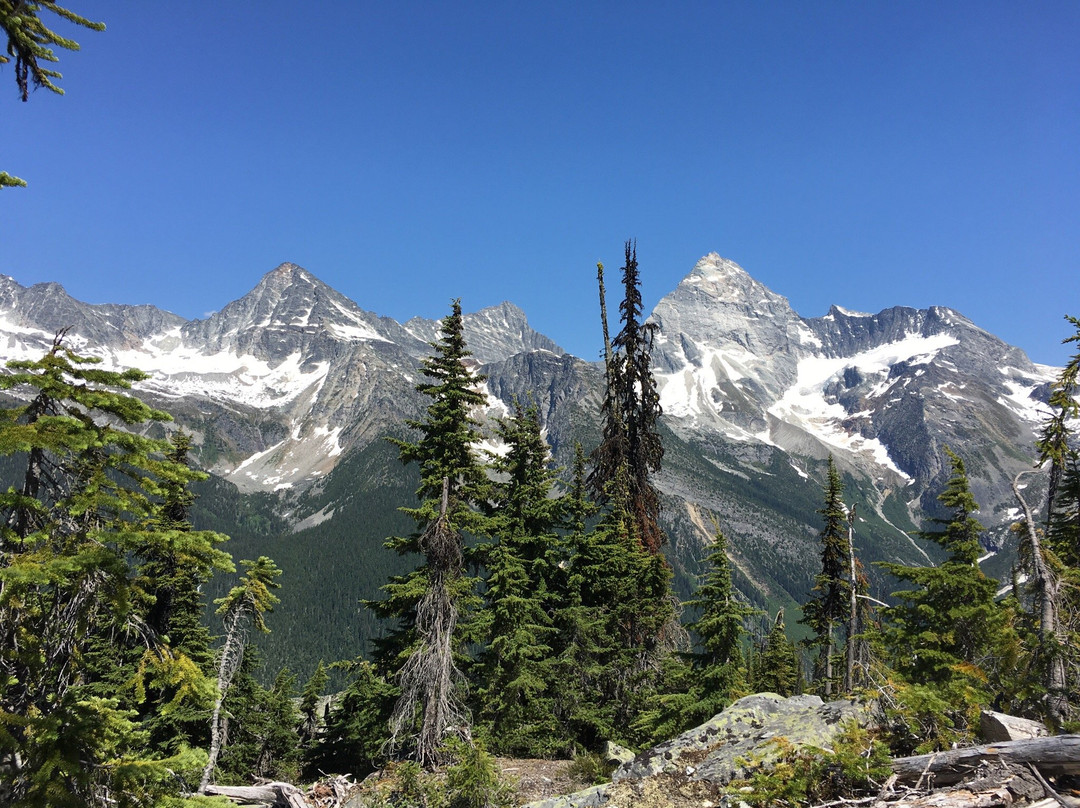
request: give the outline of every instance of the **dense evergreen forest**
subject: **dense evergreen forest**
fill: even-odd
[[[1076,730],[1080,716],[1080,460],[1075,433],[1080,352],[1071,359],[1051,391],[1051,411],[1032,456],[1032,472],[1049,477],[1047,501],[1029,504],[1016,481],[1021,551],[1011,585],[1002,587],[979,571],[980,531],[960,447],[945,450],[953,475],[939,498],[943,512],[920,536],[942,548],[938,566],[881,565],[898,583],[889,605],[873,599],[852,538],[860,522],[830,458],[820,509],[821,567],[801,614],[802,640],[792,641],[782,613],[765,613],[738,593],[720,524],[699,583],[684,604],[674,595],[653,476],[663,463],[659,404],[650,369],[651,327],[643,321],[635,246],[627,243],[617,333],[608,337],[603,268],[599,267],[606,373],[601,442],[588,453],[579,444],[567,484],[559,483],[535,405],[521,400],[497,426],[499,453],[478,453],[482,377],[469,370],[459,303],[455,302],[422,369],[427,412],[398,439],[348,460],[361,466],[386,462],[386,446],[400,456],[401,521],[386,525],[386,558],[398,559],[379,599],[365,603],[366,618],[384,628],[367,657],[321,662],[305,684],[285,669],[261,678],[257,638],[269,631],[282,589],[277,564],[266,555],[239,564],[242,573],[216,600],[208,627],[207,581],[237,570],[220,533],[195,527],[194,517],[225,494],[189,463],[189,438],[129,392],[143,373],[108,371],[68,349],[61,333],[41,360],[10,362],[0,385],[26,403],[0,413],[0,451],[16,483],[0,496],[0,798],[15,806],[202,804],[210,784],[246,784],[256,777],[306,782],[330,773],[366,774],[390,761],[447,774],[448,804],[488,805],[506,801],[490,756],[567,757],[595,752],[608,740],[639,749],[696,726],[742,695],[759,691],[877,699],[885,717],[880,737],[896,754],[943,749],[975,737],[977,710],[986,705],[1042,720],[1056,730]],[[278,527],[257,505],[229,513],[230,527],[249,536],[268,535]]]

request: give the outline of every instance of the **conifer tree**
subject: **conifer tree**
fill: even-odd
[[[576,446],[570,489],[565,498],[566,534],[556,576],[553,621],[556,631],[552,639],[554,660],[554,677],[560,684],[555,695],[554,713],[561,729],[560,735],[588,745],[583,739],[603,721],[596,718],[589,694],[599,670],[597,636],[601,630],[599,616],[583,602],[589,583],[584,576],[589,568],[584,559],[591,557],[591,532],[587,530],[587,521],[596,513],[596,505],[589,499],[586,478],[586,457],[579,442]]]
[[[241,664],[227,694],[223,708],[229,716],[227,739],[215,771],[217,784],[247,785],[255,778],[266,780],[294,781],[299,772],[301,751],[297,729],[301,719],[294,703],[296,678],[286,669],[280,670],[269,688],[262,686],[255,677],[263,664],[256,645],[252,644],[245,647]]]
[[[327,715],[325,727],[308,754],[306,762],[306,776],[313,776],[321,772],[351,773],[359,778],[373,771],[383,756],[386,743],[389,739],[389,722],[395,694],[394,689],[379,675],[371,663],[361,658],[346,662],[336,662],[333,666],[343,670],[347,678],[346,688]]]
[[[391,440],[399,449],[402,463],[418,463],[421,480],[417,490],[418,508],[400,508],[417,522],[418,532],[409,537],[389,537],[384,545],[400,555],[421,554],[420,539],[423,532],[440,517],[444,478],[448,483],[447,516],[451,528],[479,535],[484,531],[483,517],[471,507],[485,498],[486,474],[474,447],[483,438],[473,411],[486,401],[480,387],[486,378],[473,372],[466,363],[471,355],[465,344],[460,300],[454,300],[450,315],[441,322],[439,341],[430,344],[435,353],[423,361],[422,372],[430,381],[419,384],[416,389],[430,398],[425,420],[407,420],[407,425],[421,434],[416,441]],[[384,636],[373,640],[373,656],[381,673],[391,675],[399,671],[415,641],[416,607],[428,585],[428,568],[423,565],[408,574],[394,577],[382,588],[384,599],[364,603],[389,625]],[[468,582],[462,579],[460,595],[466,591]]]
[[[413,744],[413,753],[422,766],[436,766],[443,758],[442,743],[448,730],[464,733],[466,718],[459,694],[462,677],[454,658],[463,643],[457,617],[472,593],[473,582],[464,575],[464,532],[481,536],[486,521],[473,507],[485,497],[487,477],[474,449],[482,434],[472,412],[486,400],[479,387],[485,377],[474,374],[465,363],[470,354],[465,345],[460,301],[453,301],[451,314],[442,321],[439,342],[432,343],[435,353],[423,362],[423,374],[431,380],[416,387],[431,400],[424,420],[407,422],[421,436],[414,442],[397,439],[402,463],[418,462],[420,469],[419,508],[403,508],[424,530],[408,538],[389,538],[385,545],[399,553],[422,552],[426,563],[407,575],[394,577],[384,588],[385,600],[366,603],[377,615],[394,623],[386,636],[375,641],[375,656],[382,672],[393,678],[401,691],[392,715],[391,746],[399,750],[407,741]]]
[[[916,587],[894,593],[899,603],[885,611],[885,640],[897,670],[911,681],[949,688],[958,687],[978,698],[986,682],[1001,674],[1005,661],[1001,657],[1011,635],[1008,613],[995,601],[996,583],[984,575],[979,567],[981,525],[973,515],[978,509],[970,488],[963,459],[945,448],[953,473],[938,500],[950,511],[947,518],[931,520],[942,529],[919,533],[921,537],[939,544],[948,554],[947,560],[937,567],[912,567],[891,563],[880,565],[900,580]]]
[[[758,653],[754,667],[753,690],[775,693],[783,697],[789,697],[801,692],[801,674],[797,649],[787,636],[784,621],[784,613],[781,608],[772,624],[771,629]]]
[[[559,746],[553,707],[553,650],[550,644],[555,631],[552,616],[559,539],[556,530],[561,518],[561,501],[552,496],[555,474],[549,466],[549,450],[541,434],[538,409],[534,404],[526,408],[517,402],[512,417],[499,423],[497,433],[506,446],[505,454],[495,454],[491,467],[497,478],[490,501],[492,541],[482,549],[482,561],[486,570],[486,588],[477,628],[485,646],[474,673],[479,718],[493,750],[501,754],[536,757],[548,754]]]
[[[828,461],[824,508],[818,512],[824,517],[825,525],[820,535],[822,567],[816,577],[810,600],[803,606],[803,618],[799,621],[809,626],[814,632],[819,655],[815,671],[821,690],[826,697],[834,695],[836,684],[833,665],[836,649],[836,631],[844,624],[847,613],[851,585],[848,572],[847,512],[843,502],[843,485],[831,454]]]
[[[694,596],[685,606],[698,611],[698,617],[687,626],[696,641],[696,650],[688,654],[673,655],[665,661],[664,685],[635,723],[635,728],[650,742],[660,742],[700,724],[722,710],[746,691],[747,685],[746,669],[741,645],[746,632],[745,622],[756,611],[738,598],[732,579],[726,538],[717,526],[715,538],[706,560],[706,571]]]
[[[663,672],[663,661],[668,652],[663,636],[675,621],[674,603],[670,595],[671,570],[662,555],[650,553],[638,539],[626,501],[618,493],[628,491],[622,472],[610,487],[613,498],[596,527],[588,532],[572,562],[572,584],[580,593],[580,603],[589,619],[578,626],[582,685],[591,702],[578,710],[579,739],[589,748],[602,740],[616,739],[625,743],[632,742],[631,724],[644,705],[654,697]]]
[[[657,554],[666,540],[659,525],[660,500],[649,476],[661,469],[663,450],[658,429],[661,407],[651,367],[651,349],[657,326],[644,321],[635,243],[626,241],[623,274],[624,297],[619,309],[622,327],[609,348],[605,347],[606,389],[602,406],[603,432],[601,443],[592,454],[593,468],[589,481],[593,495],[600,503],[608,503],[614,495],[626,501],[635,535],[649,553]],[[598,264],[605,345],[607,341],[606,305],[604,301],[603,266]],[[612,493],[611,486],[617,482],[627,487],[625,493]]]
[[[756,610],[739,599],[732,580],[730,563],[727,553],[727,541],[722,531],[717,528],[713,545],[706,560],[707,570],[701,585],[692,600],[685,603],[688,607],[700,610],[700,616],[687,627],[698,639],[700,649],[692,655],[693,665],[704,685],[703,700],[710,702],[705,711],[711,715],[724,707],[745,685],[741,644],[746,631],[745,622]]]
[[[0,495],[0,752],[12,764],[2,770],[9,789],[4,798],[14,805],[70,805],[129,804],[164,794],[176,786],[171,771],[200,765],[192,750],[181,748],[168,760],[147,754],[147,740],[116,693],[97,690],[91,645],[94,638],[139,636],[143,649],[139,687],[169,685],[170,701],[155,708],[161,713],[189,700],[207,700],[211,686],[187,656],[169,647],[167,638],[146,623],[141,608],[146,588],[137,567],[180,546],[205,570],[230,567],[229,557],[214,547],[222,537],[208,532],[181,530],[159,523],[159,501],[166,488],[181,488],[199,475],[168,456],[169,446],[127,430],[170,419],[127,393],[132,384],[147,377],[139,371],[109,372],[64,347],[62,332],[41,360],[10,362],[0,387],[30,396],[27,405],[0,412],[0,454],[18,454],[26,463],[21,485]]]

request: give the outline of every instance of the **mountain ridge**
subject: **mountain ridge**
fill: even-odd
[[[794,605],[809,591],[817,562],[816,523],[826,456],[833,454],[862,517],[856,541],[865,561],[925,562],[929,551],[907,535],[934,509],[946,471],[941,448],[947,444],[964,455],[987,527],[988,569],[1002,576],[1009,566],[1012,475],[1033,463],[1033,441],[1054,369],[1039,365],[952,309],[892,307],[871,315],[834,306],[821,318],[805,318],[736,263],[710,252],[655,308],[654,370],[664,412],[665,466],[658,478],[677,586],[688,594],[717,519],[724,527],[743,591],[763,604]],[[0,276],[0,359],[36,358],[51,346],[56,330],[69,324],[72,348],[101,356],[107,365],[139,367],[152,375],[138,390],[192,434],[197,462],[236,487],[235,497],[263,496],[286,529],[279,537],[242,538],[239,551],[295,558],[294,575],[304,576],[295,541],[314,552],[333,553],[345,538],[367,558],[375,558],[397,506],[410,504],[411,487],[385,468],[397,460],[381,438],[407,435],[406,420],[420,418],[427,402],[414,390],[439,322],[415,317],[403,323],[366,311],[301,267],[287,262],[266,273],[249,293],[202,320],[187,320],[151,306],[79,303],[55,283],[26,287]],[[482,419],[489,424],[518,401],[534,401],[557,463],[569,467],[576,441],[589,448],[598,440],[603,380],[602,365],[575,357],[529,326],[524,311],[508,301],[464,316],[465,335],[476,369],[488,376]],[[374,597],[380,581],[355,573],[356,580],[332,584],[347,599]],[[887,594],[887,583],[871,568],[880,594]]]

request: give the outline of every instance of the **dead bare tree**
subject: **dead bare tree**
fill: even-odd
[[[1047,563],[1031,509],[1021,492],[1020,479],[1032,471],[1022,471],[1012,480],[1012,490],[1023,514],[1024,534],[1020,546],[1021,557],[1027,561],[1030,570],[1034,600],[1034,607],[1039,619],[1040,650],[1048,655],[1044,683],[1047,690],[1047,716],[1055,726],[1059,726],[1067,718],[1068,702],[1066,687],[1065,661],[1062,651],[1065,640],[1058,616],[1060,579]]]
[[[390,719],[391,738],[388,745],[391,751],[401,747],[410,735],[415,739],[415,759],[424,768],[433,768],[443,762],[443,743],[447,733],[455,733],[467,741],[470,736],[466,711],[458,699],[457,689],[463,677],[453,661],[453,637],[458,617],[459,584],[463,573],[462,537],[450,524],[448,516],[449,480],[444,477],[439,518],[431,522],[420,538],[420,549],[426,555],[428,580],[426,591],[416,606],[416,630],[420,643],[399,672],[400,695]],[[416,729],[417,710],[421,726]]]
[[[268,632],[263,616],[278,600],[270,590],[280,586],[275,580],[281,573],[272,560],[264,556],[254,562],[246,561],[240,562],[249,568],[238,586],[234,587],[227,596],[216,601],[226,629],[226,638],[221,653],[217,683],[218,694],[211,718],[211,746],[198,791],[199,794],[206,794],[209,782],[224,742],[222,708],[225,697],[243,658],[249,627],[253,624],[259,631]]]

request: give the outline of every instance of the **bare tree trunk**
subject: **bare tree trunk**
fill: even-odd
[[[1022,494],[1019,485],[1020,478],[1028,472],[1021,472],[1012,481],[1013,493],[1023,512],[1035,590],[1035,606],[1039,613],[1039,636],[1042,649],[1050,655],[1046,671],[1044,684],[1048,692],[1048,719],[1058,727],[1067,716],[1066,680],[1064,659],[1061,650],[1064,641],[1057,616],[1058,604],[1058,581],[1046,563],[1031,509]]]
[[[832,696],[834,687],[833,676],[833,656],[835,652],[834,629],[834,621],[830,619],[826,623],[827,633],[827,642],[824,651],[824,675],[825,681],[824,694],[827,698]]]
[[[601,314],[601,320],[603,333],[605,368],[609,385],[610,379],[611,345],[610,341],[606,305],[606,297],[603,274],[604,270],[603,263],[597,262],[597,273]]]
[[[461,537],[450,525],[447,517],[449,480],[444,477],[440,517],[430,524],[419,542],[427,558],[429,579],[425,593],[417,605],[416,629],[421,645],[409,658],[399,674],[401,693],[391,718],[390,749],[400,746],[403,735],[411,729],[419,707],[421,724],[416,740],[416,760],[426,768],[432,768],[442,762],[441,747],[446,733],[453,730],[466,739],[469,735],[465,713],[454,691],[457,683],[462,677],[453,660],[453,637],[458,615],[455,585],[462,575],[462,556]]]
[[[849,597],[849,612],[847,624],[845,641],[846,661],[844,683],[844,692],[851,693],[854,689],[854,673],[856,657],[856,637],[858,630],[857,590],[858,586],[853,538],[853,527],[856,517],[856,507],[853,503],[849,511],[848,520]]]
[[[233,677],[241,662],[246,644],[246,634],[242,611],[238,610],[231,617],[227,630],[225,643],[222,649],[217,685],[218,692],[211,719],[211,742],[208,761],[205,767],[197,794],[205,794],[222,747],[223,740],[222,723],[222,707],[224,699]]]

